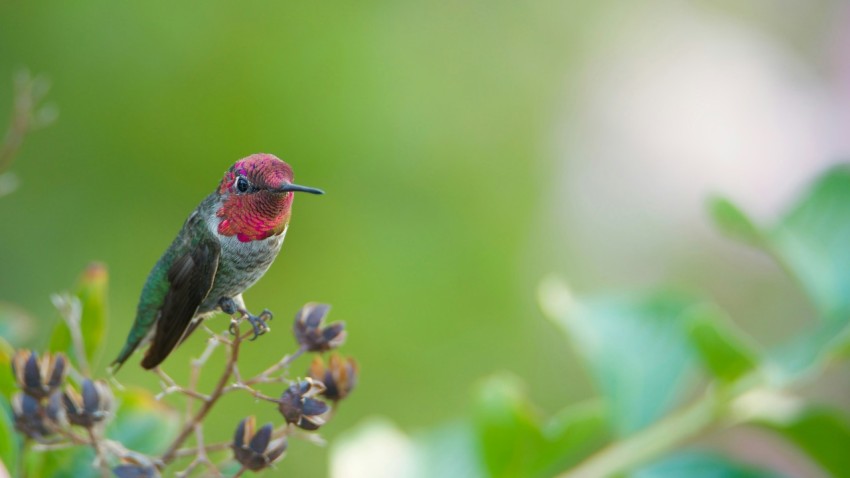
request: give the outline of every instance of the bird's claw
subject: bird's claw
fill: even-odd
[[[270,329],[265,322],[272,317],[271,313],[266,308],[259,316],[255,316],[251,314],[246,314],[246,317],[253,329],[254,335],[250,340],[253,341],[257,339],[261,335],[269,331]]]
[[[223,312],[232,315],[229,330],[230,334],[235,336],[240,333],[239,328],[241,319],[247,319],[252,327],[254,334],[250,340],[254,340],[261,335],[271,330],[266,323],[274,317],[272,313],[269,309],[264,309],[259,316],[255,316],[243,308],[238,307],[236,303],[231,298],[223,298],[218,302]],[[236,313],[240,313],[239,317],[232,316]]]

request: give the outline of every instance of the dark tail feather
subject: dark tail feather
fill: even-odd
[[[142,367],[148,370],[153,369],[163,362],[179,342],[179,336],[169,336],[164,338],[156,337],[151,344],[146,353],[144,358],[141,363]]]
[[[176,333],[179,329],[172,327],[158,325],[156,333],[151,343],[141,364],[144,368],[149,370],[155,368],[165,360],[169,354],[191,334],[201,322],[200,318],[190,322],[180,335]]]

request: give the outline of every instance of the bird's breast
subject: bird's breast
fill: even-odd
[[[271,236],[265,239],[246,242],[240,242],[236,236],[218,236],[221,248],[218,267],[212,288],[200,310],[213,310],[221,297],[233,297],[243,292],[259,280],[266,272],[278,254],[283,243],[286,230],[282,234]]]

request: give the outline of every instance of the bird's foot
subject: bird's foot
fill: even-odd
[[[271,329],[266,323],[273,318],[272,312],[265,308],[260,315],[256,316],[252,314],[244,308],[238,306],[234,300],[230,298],[222,298],[219,302],[222,311],[232,316],[229,330],[232,335],[239,335],[239,324],[241,319],[247,319],[253,329],[254,334],[251,340],[254,340]],[[234,317],[238,313],[240,317]]]
[[[251,339],[252,341],[261,335],[271,330],[266,322],[272,319],[273,315],[268,309],[264,309],[262,313],[258,316],[255,316],[249,313],[245,312],[244,318],[247,318],[253,329],[254,335]]]

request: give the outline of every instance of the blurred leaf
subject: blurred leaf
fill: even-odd
[[[108,275],[107,268],[103,264],[91,263],[79,278],[76,290],[74,295],[79,299],[82,307],[81,320],[81,329],[86,356],[90,364],[93,365],[105,337],[106,327],[106,310]],[[76,356],[73,352],[71,335],[67,325],[64,320],[60,320],[55,327],[48,347],[50,351],[61,351],[66,353],[72,361],[76,363]]]
[[[600,449],[613,438],[605,409],[601,402],[595,401],[568,407],[548,421],[543,430],[547,442],[544,446],[536,469],[541,476],[551,476],[559,472],[570,468]]]
[[[541,286],[541,304],[547,314],[564,329],[591,372],[609,406],[611,423],[619,436],[630,434],[653,422],[676,404],[683,394],[694,371],[695,352],[688,336],[688,311],[698,302],[690,296],[674,292],[662,292],[622,297],[611,297],[582,301],[574,299],[567,287],[554,281],[548,281]]]
[[[34,452],[32,451],[28,453],[34,456],[32,460],[28,460],[30,476],[42,476],[56,478],[98,478],[102,475],[93,465],[95,454],[91,448],[83,446],[78,446],[72,448],[53,450],[48,453]]]
[[[719,308],[711,306],[694,308],[689,319],[690,327],[689,333],[704,366],[714,377],[724,382],[732,382],[753,369],[758,365],[758,355],[748,338],[743,335],[743,331],[738,330]]]
[[[683,477],[694,478],[778,478],[784,476],[774,472],[755,468],[750,466],[733,462],[714,454],[701,452],[684,452],[670,456],[631,474],[631,478],[679,478]]]
[[[844,325],[850,322],[850,223],[850,165],[845,164],[832,168],[820,177],[771,230],[759,231],[733,203],[721,199],[713,201],[710,207],[712,215],[720,227],[731,235],[757,245],[771,253],[799,283],[818,311],[823,323],[811,331],[804,332],[770,354],[772,359],[784,373],[786,379],[807,371],[832,354],[831,347],[841,346],[834,341],[834,336],[844,333]]]
[[[452,478],[483,478],[488,476],[484,469],[480,460],[477,440],[474,427],[466,421],[444,424],[416,438],[414,442],[416,447],[416,476],[423,478],[431,477]]]
[[[33,326],[38,322],[23,309],[13,304],[5,302],[0,302],[0,336],[10,344],[15,347],[20,347],[26,344],[33,335]]]
[[[850,318],[850,232],[850,165],[841,165],[830,170],[819,178],[804,196],[782,219],[768,236],[773,251],[799,281],[825,320],[847,323]]]
[[[20,452],[20,443],[18,434],[14,427],[12,411],[9,401],[4,397],[0,397],[0,459],[10,473],[14,473],[17,468],[18,456]]]
[[[834,321],[818,324],[815,328],[797,334],[791,341],[771,351],[769,355],[771,360],[783,374],[779,378],[784,381],[793,380],[796,375],[811,372],[813,367],[823,362],[826,358],[839,355],[840,349],[846,346],[847,336],[850,331],[849,325]]]
[[[761,421],[760,424],[775,431],[796,445],[807,454],[826,471],[836,477],[850,477],[850,421],[847,416],[836,410],[821,408],[809,408],[787,420]]]
[[[12,395],[17,388],[11,366],[11,359],[14,354],[14,350],[10,344],[0,336],[0,396],[4,397],[6,400],[10,400]]]
[[[522,384],[516,378],[509,376],[497,376],[489,379],[477,390],[473,411],[473,416],[479,442],[481,446],[483,461],[491,477],[528,476],[534,462],[545,441],[530,404],[525,396]]]
[[[709,199],[708,205],[710,214],[714,222],[722,232],[731,237],[746,243],[757,246],[762,244],[763,238],[762,234],[745,213],[736,205],[728,199],[720,197]]]
[[[155,399],[149,391],[141,388],[129,388],[115,394],[119,404],[117,415],[107,428],[107,436],[122,443],[125,447],[138,452],[148,454],[158,454],[164,451],[168,444],[176,437],[180,424],[176,413],[171,409]]]

